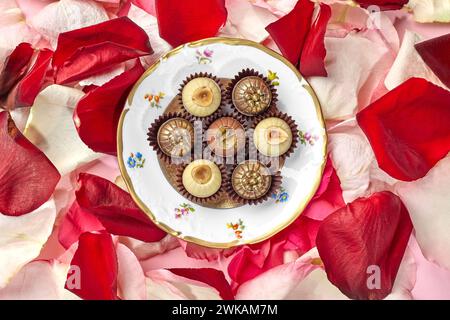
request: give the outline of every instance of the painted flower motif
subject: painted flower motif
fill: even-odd
[[[197,50],[196,51],[196,58],[198,63],[201,64],[208,64],[212,62],[213,50],[211,50],[207,48],[206,47],[203,51]]]
[[[150,102],[150,107],[153,108],[161,108],[160,101],[165,98],[165,93],[161,92],[157,93],[159,94],[147,94],[143,97]]]
[[[281,187],[279,191],[271,194],[271,198],[275,200],[275,203],[283,203],[288,201],[289,197],[289,195],[283,187]]]
[[[271,84],[275,86],[279,86],[280,85],[279,78],[276,72],[274,72],[270,70],[268,70],[267,78],[271,83]]]
[[[131,153],[127,161],[127,164],[129,168],[143,168],[145,163],[145,159],[140,152],[135,153],[137,154]]]
[[[194,208],[189,204],[185,203],[181,203],[178,207],[174,209],[175,213],[175,218],[178,219],[182,217],[182,216],[186,216],[190,213],[191,213],[195,212],[195,208]]]
[[[232,230],[234,232],[235,236],[237,239],[241,239],[242,237],[243,230],[245,229],[245,226],[242,220],[243,219],[239,219],[237,223],[227,223],[227,228]]]
[[[307,132],[303,132],[302,130],[298,130],[298,134],[300,141],[303,145],[306,145],[307,143],[312,146],[313,146],[318,139],[318,136],[314,135],[311,135],[311,134]]]

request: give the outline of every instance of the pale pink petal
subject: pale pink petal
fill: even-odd
[[[268,10],[274,14],[280,17],[285,15],[291,11],[294,7],[297,2],[297,0],[247,0],[249,1],[254,5]]]
[[[414,19],[418,22],[424,23],[429,22],[450,22],[450,0],[409,0],[408,7],[412,10],[414,15]]]
[[[320,266],[312,263],[319,258],[316,247],[315,247],[295,261],[272,268],[249,281],[243,283],[239,288],[236,294],[236,300],[248,300],[250,299],[263,300],[285,299],[296,286],[300,282],[310,273]]]
[[[0,290],[0,300],[69,300],[79,300],[79,298],[64,288],[67,274],[70,265],[64,264],[54,260],[50,261],[44,260],[38,260],[26,264],[12,279],[7,286]]]
[[[385,80],[385,84],[388,89],[391,90],[398,86],[407,80],[414,77],[423,78],[441,87],[446,88],[445,86],[433,72],[424,62],[414,47],[415,44],[421,41],[420,36],[413,32],[406,30],[404,35],[402,44],[395,61],[390,70]]]
[[[429,260],[445,268],[450,269],[450,257],[449,253],[450,241],[450,203],[449,199],[450,187],[450,156],[447,156],[436,164],[423,178],[412,182],[400,182],[395,186],[398,194],[407,208],[411,217],[414,226],[416,238],[425,257]]]
[[[0,288],[4,287],[19,270],[27,263],[37,257],[52,231],[53,225],[55,221],[56,213],[55,204],[52,198],[30,214],[19,216],[7,216],[0,213]]]
[[[166,235],[164,238],[157,242],[145,242],[135,239],[128,237],[124,237],[120,236],[119,241],[129,248],[136,256],[140,260],[145,260],[155,256],[159,255],[176,248],[180,246],[178,239],[170,235]]]
[[[174,299],[175,300],[219,300],[221,299],[218,291],[214,288],[204,283],[186,278],[178,276],[167,270],[163,269],[151,270],[146,273],[147,299],[154,300]]]
[[[393,285],[392,292],[384,300],[411,300],[413,299],[411,291],[412,291],[415,285],[416,281],[417,267],[415,259],[411,249],[407,246],[406,250],[399,268],[395,281]]]
[[[108,20],[108,15],[102,6],[91,0],[60,0],[62,1],[52,3],[48,5],[37,14],[31,21],[31,25],[49,41],[55,50],[58,36],[60,33],[85,27],[99,23]]]
[[[151,45],[153,50],[153,54],[140,58],[143,63],[144,67],[148,67],[161,57],[160,56],[170,50],[171,46],[164,40],[159,36],[159,31],[156,17],[152,15],[138,7],[132,4],[128,13],[128,17],[145,31],[149,37]]]
[[[392,186],[398,181],[392,178],[379,168],[375,156],[367,139],[355,120],[349,120],[334,127],[329,130],[329,144],[330,156],[337,174],[340,180],[345,202],[348,203],[360,197],[365,197],[375,192],[387,190],[392,190]]]
[[[70,172],[81,165],[96,159],[100,156],[91,150],[81,141],[75,127],[73,120],[73,110],[77,103],[84,95],[82,91],[72,88],[59,85],[51,85],[39,93],[31,109],[31,113],[24,131],[24,135],[34,144],[42,150],[62,175]]]
[[[17,5],[23,13],[27,20],[28,21],[29,21],[44,8],[44,7],[53,2],[55,2],[58,0],[15,0],[17,4]]]
[[[351,117],[358,111],[359,101],[359,93],[367,81],[373,68],[380,60],[387,51],[387,49],[372,41],[356,33],[351,33],[343,38],[337,38],[325,37],[325,44],[327,52],[325,64],[328,73],[328,77],[311,77],[309,80],[315,91],[321,103],[323,112],[326,119],[345,119]],[[361,52],[360,48],[365,48],[364,53]]]
[[[146,299],[146,279],[143,270],[136,257],[125,245],[118,243],[116,247],[116,250],[118,262],[118,273],[117,277],[118,287],[118,295],[121,299],[130,300],[142,300]]]
[[[277,20],[278,18],[268,10],[262,7],[254,6],[247,0],[226,0],[226,7],[228,12],[227,23],[232,26],[233,33],[227,33],[221,32],[221,36],[230,36],[248,39],[256,42],[260,42],[267,38],[269,35],[265,28],[269,24]]]

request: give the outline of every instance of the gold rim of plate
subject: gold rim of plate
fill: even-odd
[[[156,70],[160,63],[181,52],[185,45],[192,48],[212,44],[219,43],[229,45],[243,45],[256,48],[279,60],[293,71],[297,76],[300,82],[313,99],[318,119],[323,129],[322,137],[324,142],[322,152],[323,162],[317,173],[313,188],[310,194],[301,201],[289,220],[275,227],[270,231],[256,238],[248,239],[244,241],[236,240],[221,243],[206,241],[202,239],[184,235],[179,231],[174,230],[169,226],[157,220],[151,211],[136,194],[133,184],[126,170],[122,155],[123,149],[122,132],[124,119],[129,109],[124,108],[120,116],[117,133],[117,154],[120,172],[123,178],[132,198],[135,202],[149,217],[159,228],[171,235],[179,238],[188,242],[207,247],[225,249],[241,245],[258,243],[271,237],[287,227],[298,218],[314,195],[320,184],[324,168],[326,163],[327,149],[327,136],[321,107],[318,99],[312,87],[294,66],[285,58],[276,52],[258,43],[249,40],[220,37],[215,37],[196,41],[181,45],[162,55],[160,59],[147,69],[133,87],[128,97],[128,103],[131,107],[136,90],[145,79]]]

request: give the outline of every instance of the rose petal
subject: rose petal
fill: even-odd
[[[410,181],[423,177],[428,171],[433,166],[450,151],[450,107],[450,92],[443,89],[423,79],[412,78],[387,94],[362,111],[357,116],[358,122],[371,144],[380,167],[393,177],[401,180]]]
[[[223,256],[227,257],[231,255],[235,250],[234,248],[228,249],[218,249],[205,247],[181,240],[179,240],[181,246],[185,252],[188,257],[196,259],[201,259],[209,261],[214,261],[219,259]]]
[[[311,26],[313,12],[314,10],[314,3],[308,0],[299,0],[292,11],[275,22],[267,26],[266,29],[269,33],[280,49],[284,57],[286,57],[293,65],[298,65],[307,36]]]
[[[4,287],[13,276],[27,263],[38,256],[45,242],[46,242],[52,231],[55,220],[56,214],[55,204],[52,198],[34,211],[26,215],[15,217],[7,216],[0,214],[0,288]]]
[[[0,73],[0,98],[8,94],[8,93],[21,78],[25,75],[28,68],[29,63],[34,53],[33,49],[29,43],[20,43],[9,56],[5,62],[2,69]]]
[[[399,268],[393,287],[392,292],[384,299],[389,300],[414,300],[411,292],[415,286],[416,280],[417,268],[415,259],[413,254],[411,250],[408,245]]]
[[[67,249],[73,244],[78,241],[80,235],[85,232],[96,231],[100,231],[105,229],[99,220],[87,210],[80,207],[77,201],[74,201],[70,208],[64,217],[61,223],[59,228],[58,239],[62,246]]]
[[[158,270],[151,270],[146,273],[147,298],[152,300],[159,299],[168,300],[166,299],[177,300],[181,299],[198,300],[217,300],[221,299],[218,291],[214,288],[202,282],[193,280],[179,276],[165,269],[160,269]]]
[[[405,81],[413,77],[423,78],[439,86],[445,87],[444,85],[425,63],[418,53],[414,46],[418,42],[420,41],[420,37],[416,33],[406,30],[404,35],[402,44],[395,61],[390,70],[385,80],[385,84],[388,89],[391,90],[403,83]]]
[[[74,121],[81,140],[93,150],[97,152],[101,152],[116,155],[116,137],[118,121],[128,95],[136,81],[138,80],[144,71],[140,63],[137,59],[135,66],[131,69],[125,72],[103,85],[88,92],[77,104],[74,114]]]
[[[32,17],[31,16],[29,21],[32,27],[45,37],[51,44],[53,48],[56,48],[57,40],[59,34],[65,32],[82,28],[89,26],[108,20],[107,12],[99,5],[93,1],[89,0],[62,0],[49,4]]]
[[[89,174],[83,173],[79,175],[78,181],[80,186],[76,193],[77,202],[83,210],[87,210],[99,220],[108,232],[116,235],[129,236],[143,241],[150,242],[158,241],[165,237],[166,233],[157,227],[150,220],[147,215],[138,208],[129,194],[109,181],[100,177]]]
[[[364,134],[357,124],[355,120],[349,120],[338,125],[333,128],[329,129],[329,145],[330,155],[340,181],[340,185],[343,191],[342,195],[346,203],[351,202],[360,197],[365,197],[375,192],[382,191],[392,191],[394,185],[398,180],[392,178],[378,167],[373,151],[369,143]]]
[[[66,276],[69,266],[56,261],[37,260],[39,261],[33,261],[24,266],[12,279],[6,287],[0,290],[0,300],[55,300],[80,299],[64,288]]]
[[[31,116],[28,120],[24,134],[27,138],[45,153],[62,175],[66,174],[83,164],[98,158],[101,155],[95,153],[84,144],[79,137],[73,122],[73,111],[76,104],[83,97],[83,92],[76,89],[58,85],[51,85],[40,92],[35,101],[31,110]]]
[[[128,17],[133,21],[145,31],[149,37],[154,53],[151,55],[143,57],[140,61],[145,60],[144,66],[148,66],[152,65],[155,61],[159,59],[161,55],[165,53],[171,49],[171,46],[164,40],[159,36],[158,22],[155,16],[151,15],[145,11],[134,5],[131,5],[129,10]]]
[[[38,53],[35,61],[32,67],[28,73],[18,84],[15,107],[22,107],[29,106],[33,105],[34,101],[40,90],[42,86],[52,58],[53,54],[52,50],[45,49],[41,49]]]
[[[0,167],[0,212],[6,215],[11,215],[16,216],[25,214],[36,209],[49,199],[55,188],[60,178],[60,175],[54,166],[43,153],[24,137],[18,130],[7,112],[0,112],[0,153],[3,157]]]
[[[252,0],[252,4],[259,7],[266,9],[267,9],[273,13],[278,16],[283,16],[290,12],[294,7],[297,2],[297,0]]]
[[[415,47],[418,52],[422,58],[425,62],[442,82],[448,87],[450,87],[450,59],[447,53],[450,49],[450,34],[448,34],[443,36],[432,39],[416,44]]]
[[[118,243],[116,247],[116,250],[118,262],[118,273],[117,278],[119,295],[121,299],[130,300],[145,300],[146,298],[145,276],[143,270],[136,257],[125,245]]]
[[[246,282],[240,286],[236,294],[236,300],[246,300],[251,299],[262,300],[285,299],[292,290],[311,272],[320,267],[311,263],[313,259],[318,259],[317,249],[314,249],[300,257],[296,261],[275,267],[251,280]]]
[[[349,297],[355,299],[382,299],[390,293],[401,261],[403,257],[412,229],[412,224],[407,210],[399,198],[390,192],[374,193],[370,198],[361,198],[336,211],[324,220],[319,230],[316,241],[319,253],[330,281]],[[372,271],[368,268],[373,266],[378,269],[379,283],[374,288],[368,285]]]
[[[117,299],[117,282],[118,266],[115,248],[111,236],[107,233],[103,232],[101,233],[84,233],[80,236],[77,250],[71,262],[71,267],[75,270],[79,270],[80,277],[79,282],[80,286],[73,286],[67,285],[71,278],[72,274],[68,273],[66,285],[65,288],[82,298],[88,300],[113,300]]]
[[[156,0],[155,4],[160,34],[161,38],[165,39],[170,44],[175,47],[184,43],[214,36],[216,35],[220,27],[225,24],[227,17],[227,11],[225,5],[225,0],[213,0],[209,1],[187,0],[182,1],[166,0]]]
[[[154,16],[156,15],[155,0],[131,0],[132,4],[136,6],[150,14]]]
[[[233,28],[233,34],[223,34],[223,31],[220,33],[224,36],[228,36],[239,37],[258,42],[265,40],[269,35],[265,28],[269,24],[278,19],[271,12],[263,8],[255,6],[250,1],[232,0],[226,0],[226,6],[228,13],[228,22]]]
[[[188,269],[190,268],[174,268],[168,270],[178,276],[186,278],[193,280],[202,282],[214,288],[218,291],[221,298],[225,300],[233,300],[234,298],[231,288],[222,271],[210,268]]]
[[[106,70],[115,64],[135,58],[153,53],[147,34],[138,26],[127,17],[118,18],[80,29],[66,32],[59,35],[58,40],[58,45],[53,56],[52,65],[56,70],[55,79],[56,83],[62,84],[77,81]]]
[[[328,22],[331,16],[331,9],[328,5],[321,3],[319,13],[312,25],[307,37],[301,54],[300,63],[300,71],[303,76],[318,76],[327,77],[327,72],[324,64],[324,60],[326,56],[326,51],[324,41],[325,34]]]
[[[322,220],[337,209],[344,205],[343,195],[339,179],[330,159],[327,159],[321,183],[313,198],[301,215],[317,220]]]
[[[424,23],[431,22],[450,22],[450,0],[429,0],[425,1],[421,0],[409,0],[408,7],[412,10],[414,15],[414,19],[418,22]]]
[[[448,254],[448,248],[450,244],[450,235],[448,231],[450,227],[450,203],[448,195],[450,188],[450,155],[435,164],[437,165],[431,169],[426,176],[419,180],[407,183],[401,182],[396,185],[396,191],[404,203],[410,213],[413,223],[417,240],[424,255],[427,259],[437,264],[450,270],[450,258]]]
[[[370,9],[371,7],[375,9],[377,7],[382,10],[396,10],[400,9],[405,5],[407,4],[409,0],[355,0],[361,7]]]
[[[120,237],[119,241],[128,247],[136,256],[140,260],[145,260],[158,255],[161,255],[166,252],[174,249],[180,247],[179,239],[167,234],[166,236],[159,241],[155,242],[145,242],[128,237]]]

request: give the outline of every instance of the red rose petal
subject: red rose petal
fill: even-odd
[[[160,229],[149,219],[147,215],[138,208],[129,194],[111,182],[107,180],[97,176],[85,173],[80,173],[78,180],[80,187],[75,193],[77,201],[81,209],[86,210],[97,218],[105,228],[109,232],[116,235],[128,236],[146,242],[153,242],[158,241],[165,237],[166,233]]]
[[[74,122],[81,140],[90,148],[95,151],[116,155],[116,137],[118,122],[126,100],[128,95],[136,81],[140,78],[144,70],[138,58],[134,67],[101,86],[91,90],[78,102],[74,114]]]
[[[53,55],[53,51],[46,49],[41,49],[38,54],[35,62],[33,66],[26,76],[19,82],[17,90],[15,107],[22,107],[29,106],[33,105],[35,99],[38,94],[39,93],[43,83]]]
[[[381,11],[382,10],[395,10],[400,9],[405,5],[407,4],[409,0],[355,0],[360,6],[364,8],[368,8],[372,6],[375,11],[375,6],[379,7]]]
[[[324,40],[328,22],[331,16],[331,7],[322,3],[320,5],[320,10],[318,16],[314,22],[308,35],[305,42],[300,61],[300,71],[303,76],[320,76],[327,77],[327,72],[324,64],[324,60],[326,56],[326,50]]]
[[[408,212],[399,197],[389,192],[374,193],[370,198],[361,198],[336,211],[324,220],[319,230],[316,241],[319,253],[330,281],[349,297],[355,299],[381,299],[388,295],[391,291],[412,230],[412,224]],[[370,276],[374,274],[368,266],[379,266],[379,286],[375,288],[368,285],[376,284]]]
[[[422,79],[412,78],[402,84],[357,114],[358,123],[368,138],[380,167],[390,175],[395,178],[406,181],[411,181],[421,178],[441,159],[450,151],[450,92]]]
[[[97,218],[86,209],[80,207],[77,201],[74,201],[69,210],[64,217],[60,225],[58,236],[58,240],[64,248],[68,249],[73,243],[77,242],[81,234],[85,232],[100,231],[105,229],[101,223],[98,218]]]
[[[314,10],[314,3],[308,0],[299,0],[296,4],[292,11],[278,20],[268,25],[266,29],[273,39],[282,53],[290,62],[296,66],[298,65],[308,33],[311,27],[312,17]]]
[[[210,286],[215,288],[219,293],[222,299],[227,300],[233,300],[234,298],[231,288],[222,271],[217,270],[212,268],[200,268],[196,269],[192,268],[173,268],[168,270],[176,275],[198,281],[202,282]]]
[[[117,299],[117,281],[118,267],[117,258],[114,245],[111,236],[105,232],[99,233],[84,233],[80,236],[77,250],[71,262],[71,269],[68,274],[65,288],[82,298],[88,300],[113,300]],[[78,274],[79,279],[78,287],[75,278]]]
[[[424,61],[446,86],[450,88],[450,34],[448,34],[443,36],[435,38],[416,44],[415,47],[418,52]]]
[[[55,51],[52,63],[56,70],[55,78],[55,82],[59,84],[63,84],[81,80],[94,74],[99,73],[109,68],[114,64],[153,53],[148,36],[145,31],[127,17],[121,17],[91,26],[59,34],[57,47]]]
[[[0,73],[0,97],[6,96],[9,92],[15,85],[24,75],[28,68],[29,63],[34,53],[33,49],[29,43],[22,43],[17,46],[6,60]]]
[[[42,152],[23,136],[17,128],[7,112],[0,112],[0,153],[2,157],[0,164],[0,212],[6,215],[18,216],[35,210],[48,200],[52,194],[60,178],[60,174],[51,162]]]
[[[207,1],[201,0],[156,0],[155,5],[158,22],[160,36],[174,47],[188,42],[215,36],[221,26],[225,24],[227,17],[227,12],[224,0],[211,0]]]

